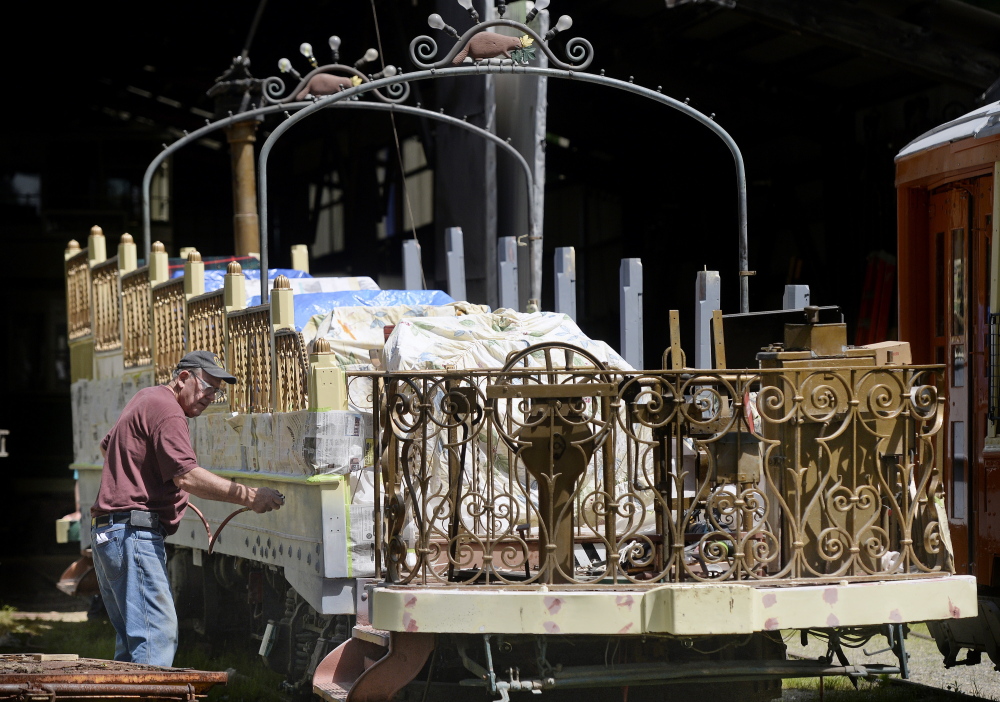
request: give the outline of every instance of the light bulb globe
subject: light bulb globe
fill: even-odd
[[[285,73],[289,72],[291,68],[291,62],[286,58],[281,58],[278,62],[278,67],[280,72]]]
[[[428,16],[428,24],[431,28],[436,29],[443,29],[445,25],[444,21],[440,14],[434,13]]]
[[[373,48],[369,48],[365,53],[363,57],[364,61],[369,63],[375,61],[378,57],[378,51]]]
[[[341,44],[341,40],[339,36],[333,35],[328,38],[329,47],[333,51],[338,51]]]
[[[307,58],[313,57],[313,50],[311,44],[305,42],[300,45],[299,49],[301,54]]]
[[[555,26],[555,28],[558,32],[562,32],[567,30],[572,26],[573,22],[572,18],[568,15],[564,15],[560,17]]]

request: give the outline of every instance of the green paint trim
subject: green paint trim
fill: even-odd
[[[103,470],[103,465],[92,464],[78,463],[71,463],[68,467],[69,470]]]
[[[319,483],[344,482],[347,476],[336,474],[321,474],[307,478],[306,482],[311,483]]]
[[[351,550],[351,509],[350,511],[352,501],[351,490],[346,489],[343,491],[344,497],[345,531],[346,536],[345,543],[347,547],[346,555],[347,578],[354,578],[353,569],[353,560]]]
[[[231,470],[221,470],[209,469],[215,474],[220,476],[241,479],[256,479],[273,482],[279,482],[303,484],[325,484],[339,482],[343,481],[344,476],[337,475],[295,476],[262,472],[258,472]]]

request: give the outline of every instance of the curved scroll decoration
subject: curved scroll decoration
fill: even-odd
[[[539,47],[549,60],[551,66],[568,71],[582,71],[587,69],[593,61],[594,53],[592,43],[581,37],[575,37],[567,41],[565,48],[566,55],[569,62],[565,62],[556,57],[549,46],[547,40],[525,24],[516,21],[503,19],[496,19],[479,23],[468,30],[458,38],[455,44],[445,57],[436,61],[432,60],[439,53],[438,45],[432,37],[425,35],[416,36],[410,43],[410,59],[419,69],[435,69],[453,65],[455,58],[465,50],[471,40],[491,27],[500,26],[512,27],[522,32],[533,40],[533,46]],[[503,59],[509,61],[514,65],[513,59]],[[504,36],[505,40],[513,38]]]
[[[388,529],[383,545],[392,582],[449,586],[473,583],[575,585],[609,581],[640,587],[672,582],[886,579],[955,569],[938,503],[943,493],[940,452],[942,403],[935,386],[936,368],[815,368],[693,373],[689,371],[624,371],[607,368],[583,350],[548,343],[511,354],[502,370],[424,371],[387,374],[386,391],[378,398]]]
[[[279,76],[273,76],[263,79],[261,86],[264,101],[271,105],[284,104],[306,100],[312,95],[314,99],[372,81],[370,77],[354,67],[335,63],[317,67],[301,78],[297,84],[288,94],[284,95],[286,88],[284,80]],[[386,95],[378,89],[372,90],[378,100],[385,103],[396,104],[404,102],[410,95],[410,87],[407,82],[385,85]],[[387,66],[383,73],[387,76],[396,75],[395,68]]]

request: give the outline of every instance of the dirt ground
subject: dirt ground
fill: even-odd
[[[970,700],[979,699],[1000,700],[1000,675],[987,658],[977,666],[962,666],[945,670],[935,644],[926,637],[926,627],[918,624],[907,641],[912,681],[940,690],[938,694],[917,686],[902,686],[901,690],[883,690],[875,692],[864,684],[861,692],[855,692],[845,681],[833,680],[826,683],[822,694],[814,682],[787,681],[781,698],[783,702],[843,701],[859,702],[863,700],[905,700],[911,702],[930,700]],[[63,571],[74,560],[72,555],[35,555],[37,556],[0,559],[0,606],[11,606],[18,610],[18,617],[37,620],[72,622],[86,622],[89,599],[68,596],[56,589],[55,584]],[[826,644],[814,639],[805,648],[800,645],[798,635],[788,635],[789,654],[817,657],[826,653]],[[896,665],[895,657],[890,653],[868,656],[858,649],[847,651],[851,663],[883,663]],[[865,649],[872,651],[885,647],[884,640],[876,636]]]

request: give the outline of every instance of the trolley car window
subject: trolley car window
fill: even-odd
[[[957,388],[965,387],[965,379],[966,361],[965,346],[957,344],[952,347],[952,370],[953,374],[952,383],[952,387]]]
[[[1000,417],[1000,313],[992,312],[988,313],[988,338],[987,357],[989,392],[989,421],[996,422]],[[989,433],[990,437],[996,435],[996,426],[994,425]]]
[[[953,455],[952,472],[953,479],[952,502],[952,517],[957,520],[964,520],[966,516],[967,491],[966,470],[965,422],[957,421],[951,423],[952,435],[952,451]]]
[[[952,293],[952,336],[963,336],[965,332],[965,315],[966,311],[964,289],[965,280],[964,261],[964,228],[952,229]]]
[[[945,276],[945,232],[938,232],[935,236],[935,274],[934,278],[935,302],[935,336],[942,337],[945,333],[945,295],[946,291]],[[943,358],[936,362],[943,362]]]

